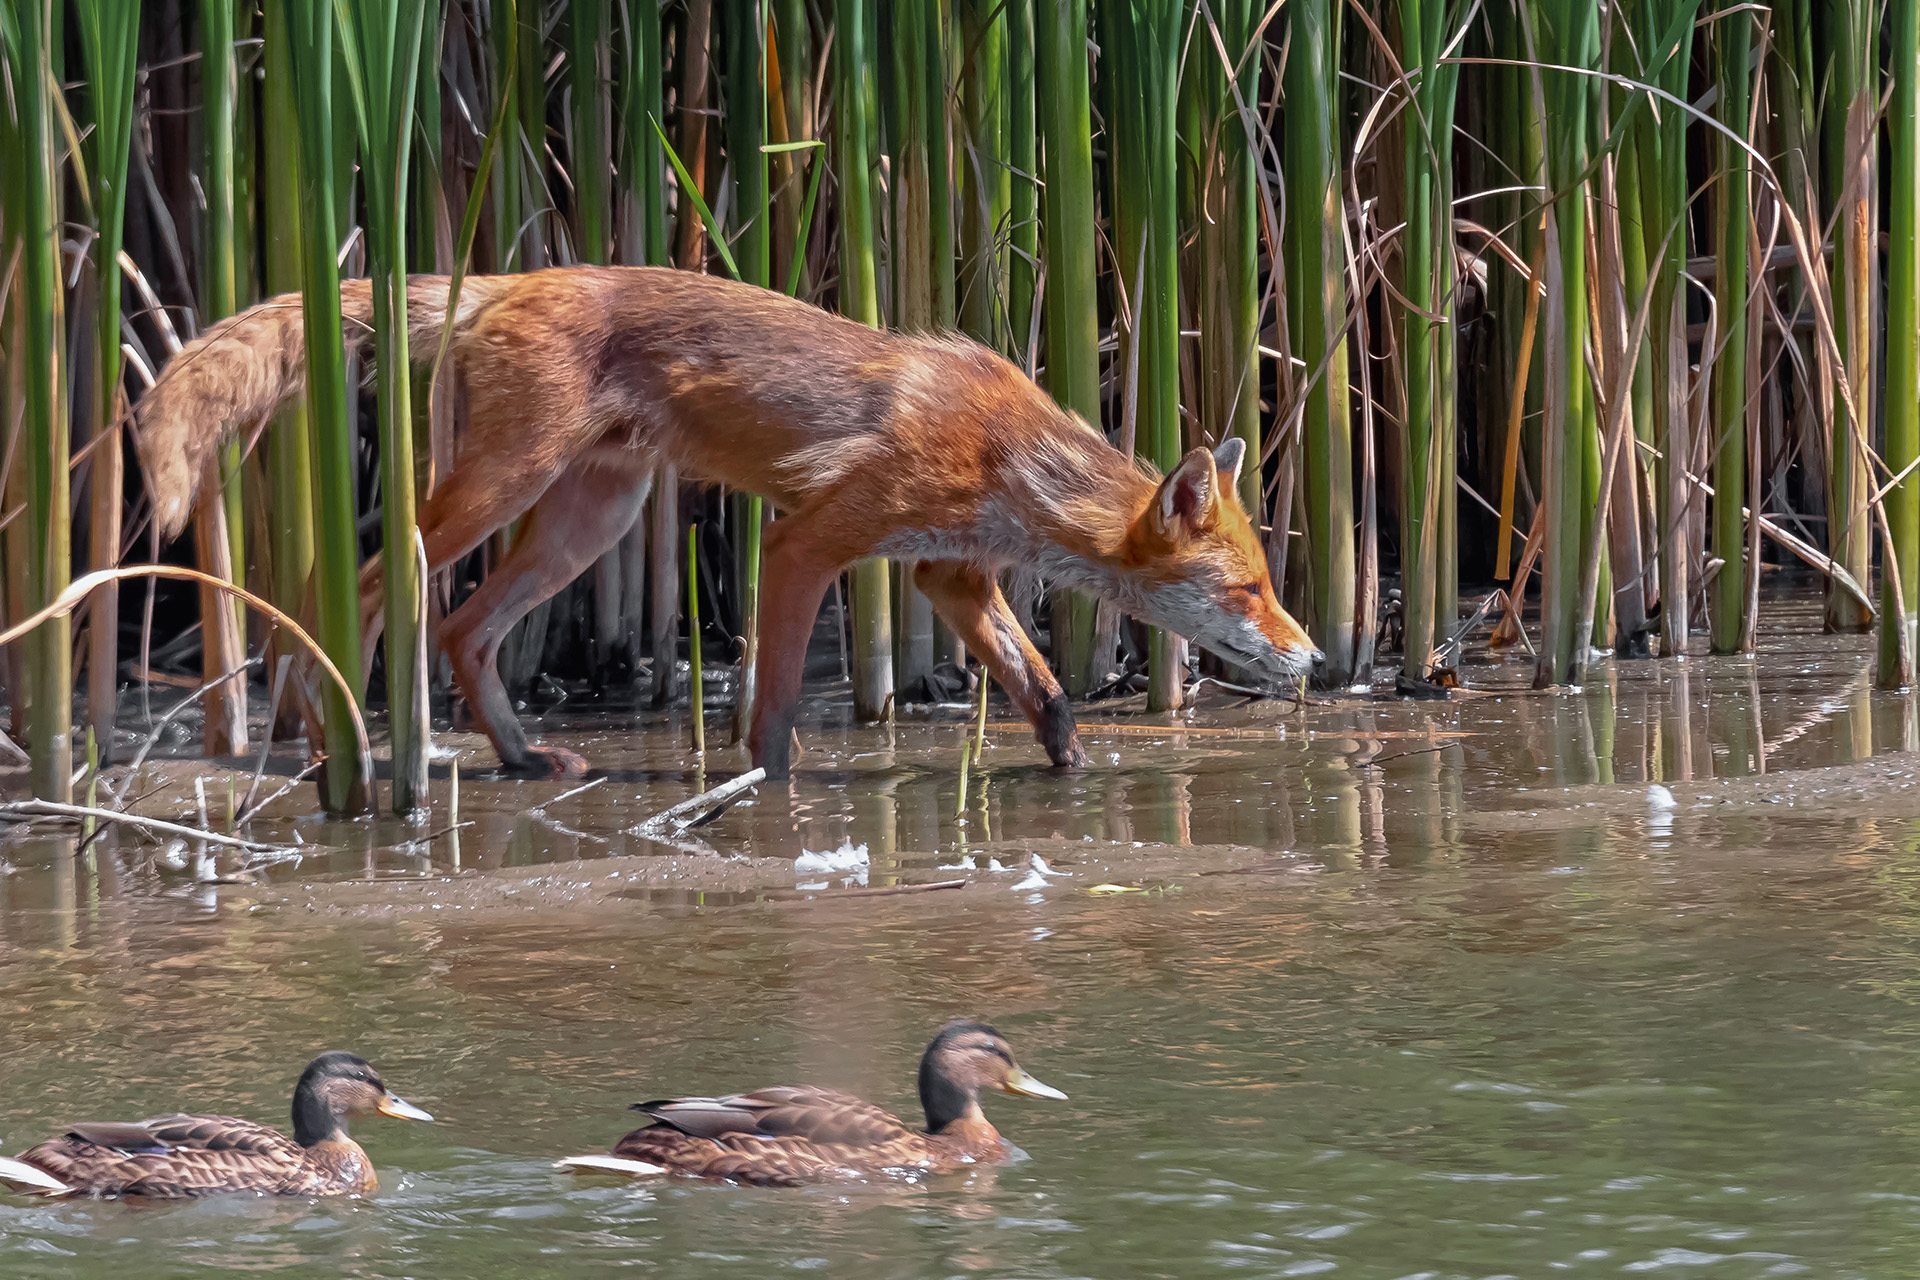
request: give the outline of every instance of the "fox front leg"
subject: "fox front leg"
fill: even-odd
[[[1078,739],[1076,723],[1067,696],[1029,640],[993,578],[974,565],[945,561],[926,561],[915,567],[915,580],[945,622],[983,662],[1033,726],[1036,737],[1056,767],[1085,768],[1088,758]]]

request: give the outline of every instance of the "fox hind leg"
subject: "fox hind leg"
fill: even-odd
[[[556,481],[549,471],[526,472],[505,459],[480,459],[452,471],[420,508],[417,524],[426,553],[429,573],[436,572],[473,549],[494,532],[527,512]],[[359,579],[363,662],[370,672],[374,648],[384,628],[384,576],[382,556],[376,555],[362,564]]]
[[[582,573],[632,527],[650,488],[638,455],[613,455],[591,464],[571,468],[555,480],[527,514],[512,549],[485,579],[478,590],[446,619],[440,634],[457,682],[508,771],[545,774],[584,773],[586,762],[570,751],[530,746],[498,673],[497,658],[501,642],[515,623]]]
[[[1077,737],[1077,729],[1067,696],[1027,637],[992,576],[972,564],[947,561],[923,561],[916,566],[914,580],[942,618],[971,651],[980,655],[988,670],[1035,728],[1036,737],[1056,766],[1078,768],[1087,765],[1087,756]]]

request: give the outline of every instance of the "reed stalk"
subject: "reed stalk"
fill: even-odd
[[[1920,349],[1920,5],[1890,5],[1889,50],[1892,84],[1888,113],[1890,144],[1889,228],[1890,232],[1886,326],[1885,464],[1899,480],[1885,495],[1884,508],[1893,563],[1884,577],[1881,608],[1879,681],[1883,687],[1896,687],[1912,677],[1903,656],[1915,653],[1916,608],[1920,608],[1920,479],[1912,472],[1920,455]]]
[[[1595,649],[1607,643],[1610,631],[1615,654],[1623,658],[1650,657],[1647,592],[1650,580],[1638,445],[1650,442],[1651,384],[1643,332],[1630,338],[1632,309],[1647,291],[1646,244],[1641,230],[1638,167],[1630,116],[1645,106],[1638,98],[1608,83],[1596,95],[1597,129],[1613,139],[1611,150],[1603,150],[1594,175],[1589,279],[1597,412],[1605,393],[1603,418],[1634,439],[1635,448],[1618,450],[1604,431],[1600,446],[1612,460],[1602,466],[1602,544],[1612,580],[1610,593],[1595,580],[1589,632]],[[1623,37],[1609,51],[1615,54],[1630,43]]]
[[[336,133],[333,103],[335,39],[333,6],[288,0],[267,0],[278,12],[277,28],[286,34],[300,157],[301,219],[299,231],[308,404],[314,434],[313,465],[317,532],[314,576],[318,641],[337,669],[358,674],[362,668],[354,456],[357,442],[346,381],[336,258],[341,210],[336,183]],[[320,788],[326,809],[337,814],[366,812],[372,808],[371,779],[362,773],[355,724],[361,692],[329,687],[322,696],[325,767]],[[389,624],[412,613],[410,602],[406,615],[389,612]]]
[[[1695,536],[1693,530],[1694,489],[1688,477],[1695,442],[1686,398],[1690,378],[1683,283],[1687,246],[1684,222],[1690,196],[1687,169],[1687,115],[1657,99],[1644,105],[1631,122],[1638,200],[1638,230],[1652,290],[1646,356],[1651,386],[1651,443],[1656,447],[1653,527],[1657,543],[1663,657],[1683,656],[1690,627]],[[1637,79],[1677,98],[1685,95],[1699,0],[1637,0],[1626,10],[1640,61]]]
[[[1288,24],[1289,55],[1284,66],[1282,91],[1286,102],[1282,159],[1287,217],[1282,238],[1289,332],[1308,376],[1298,406],[1304,461],[1302,476],[1306,547],[1310,575],[1308,627],[1326,658],[1320,675],[1329,686],[1342,687],[1354,678],[1356,658],[1356,564],[1352,434],[1347,349],[1348,303],[1340,177],[1339,74],[1342,7],[1333,0],[1294,0],[1281,12]]]
[[[866,80],[869,69],[866,0],[835,0],[834,66],[836,107],[836,176],[840,197],[840,309],[844,315],[876,328],[880,325],[869,143],[871,100]],[[852,664],[855,719],[868,723],[891,717],[894,684],[890,576],[886,560],[874,558],[861,561],[852,570]]]
[[[342,57],[351,86],[360,145],[372,294],[381,466],[386,669],[393,769],[390,802],[394,812],[403,816],[427,804],[427,768],[431,728],[426,716],[425,671],[418,661],[425,618],[419,607],[424,585],[417,554],[416,493],[407,306],[407,175],[427,6],[411,0],[340,0]]]
[[[201,322],[208,324],[232,314],[237,308],[234,154],[237,75],[234,48],[234,0],[203,0],[200,6],[202,115],[204,157],[201,186],[207,203],[201,252],[205,271],[201,299]],[[203,570],[229,583],[245,581],[244,510],[239,442],[224,446],[207,466],[193,523],[196,557]],[[203,679],[210,683],[245,660],[244,606],[202,583],[200,589]],[[248,744],[245,681],[211,683],[205,698],[204,752],[210,757],[244,754]]]
[[[765,0],[726,0],[724,52],[727,64],[726,95],[727,142],[739,229],[733,248],[741,279],[763,288],[771,287],[773,214],[767,151],[767,53]],[[744,633],[738,672],[734,716],[734,741],[746,741],[758,684],[759,610],[764,505],[760,494],[744,495],[742,529],[737,544]]]
[[[535,270],[558,263],[559,229],[547,176],[550,147],[548,135],[549,95],[547,71],[551,50],[547,36],[547,10],[536,0],[502,0],[515,24],[511,36],[496,37],[496,47],[511,56],[512,93],[504,169],[512,174],[517,193],[514,219],[498,226],[507,239],[502,270]],[[511,631],[501,647],[498,662],[503,680],[510,690],[522,690],[530,683],[544,658],[554,605],[552,598],[535,606]],[[495,550],[503,556],[521,533],[518,521],[495,535]]]
[[[811,88],[815,73],[813,39],[806,0],[770,0],[768,43],[768,138],[775,144],[815,140],[816,132]],[[807,240],[800,227],[806,189],[819,158],[797,153],[775,153],[771,180],[774,186],[773,245],[775,279],[784,280],[800,275],[788,292],[803,297],[808,292]]]
[[[600,267],[612,263],[615,237],[612,42],[613,11],[610,0],[585,0],[570,6],[568,14],[569,126],[568,171],[572,184],[574,259]],[[597,558],[591,569],[589,667],[593,680],[603,681],[617,651],[624,648],[627,605],[623,594],[629,574],[630,541],[624,536]]]
[[[123,243],[129,151],[131,145],[139,11],[138,1],[79,0],[75,9],[91,98],[92,122],[87,159],[96,234],[91,248],[97,292],[92,363],[89,376],[91,430],[99,437],[92,450],[89,563],[93,569],[111,569],[118,565],[124,482],[124,452],[117,417],[122,399],[121,272],[118,257]],[[118,691],[118,586],[106,586],[95,592],[89,603],[88,700],[91,738],[101,763],[112,763]]]
[[[1448,0],[1401,0],[1398,7],[1402,61],[1409,103],[1402,117],[1403,302],[1401,308],[1401,354],[1405,361],[1406,419],[1402,433],[1401,555],[1405,627],[1404,672],[1415,679],[1425,679],[1432,664],[1433,648],[1457,620],[1457,554],[1453,543],[1456,374],[1455,333],[1451,315],[1457,290],[1453,222],[1452,138],[1459,66],[1445,60],[1459,17]]]
[[[304,396],[281,413],[264,437],[271,497],[268,516],[273,598],[289,607],[304,599],[310,587],[315,561],[313,427]],[[265,287],[270,294],[297,292],[302,288],[302,184],[297,147],[283,144],[263,148],[264,253]],[[293,92],[284,7],[269,3],[264,12],[263,120],[267,136],[278,139],[298,138],[300,127]],[[276,630],[273,650],[277,656],[294,657],[292,640]],[[280,726],[269,726],[269,736],[278,734]],[[286,717],[289,727],[295,718],[290,710]]]
[[[1537,685],[1562,684],[1574,679],[1578,650],[1590,643],[1590,636],[1578,633],[1580,565],[1598,498],[1598,443],[1591,391],[1584,365],[1588,314],[1586,278],[1588,134],[1593,83],[1585,76],[1534,68],[1531,88],[1545,132],[1544,175],[1551,202],[1547,208],[1545,271],[1547,299],[1544,329],[1544,418],[1542,426],[1542,502],[1546,509],[1543,545],[1542,642],[1536,673]],[[1538,59],[1550,66],[1597,67],[1599,48],[1596,13],[1583,0],[1529,0],[1528,15]]]
[[[932,137],[942,104],[941,85],[929,76],[930,50],[937,48],[938,4],[905,3],[891,9],[890,181],[892,212],[889,257],[892,267],[892,320],[895,328],[912,333],[932,333],[939,328],[935,278],[940,252],[935,243]],[[899,625],[895,638],[895,677],[901,688],[923,688],[935,662],[935,628],[931,601],[912,584],[912,564],[903,564],[898,574],[897,595]]]
[[[960,212],[960,268],[957,305],[960,327],[977,341],[1004,352],[1010,350],[1005,246],[1013,179],[1008,163],[1008,110],[1007,15],[1000,0],[958,0],[959,46],[956,51],[963,141],[955,150],[954,169]]]
[[[1038,292],[1041,235],[1037,109],[1035,83],[1036,56],[1034,0],[1006,0],[1006,97],[1009,180],[1007,294],[1009,343],[1017,363],[1032,372],[1041,335]]]
[[[23,384],[24,433],[21,446],[25,482],[26,564],[9,566],[25,580],[21,603],[28,613],[38,612],[58,597],[70,580],[71,550],[66,354],[63,343],[64,296],[60,261],[56,126],[59,86],[52,64],[51,5],[37,0],[20,0],[0,9],[0,40],[5,46],[7,81],[12,100],[3,155],[11,259],[18,255],[19,316],[10,355]],[[70,623],[64,615],[48,620],[26,637],[26,731],[32,789],[36,797],[63,803],[72,801],[72,684]]]
[[[620,260],[629,264],[663,265],[669,262],[664,154],[655,122],[664,118],[664,77],[659,0],[625,0],[623,11],[624,58],[621,82],[620,132],[622,148],[618,167],[621,180]]]
[[[521,18],[522,0],[495,0],[488,12],[488,40],[492,90],[500,104],[503,137],[499,140],[499,160],[491,170],[490,181],[493,204],[494,272],[513,270],[518,234],[524,219],[523,148],[519,68],[524,55],[520,46],[526,31]]]
[[[687,528],[685,601],[689,627],[691,744],[695,756],[702,756],[705,752],[704,693],[700,611],[698,591],[698,524],[690,523]]]
[[[1245,510],[1257,520],[1263,510],[1259,338],[1262,304],[1260,289],[1259,156],[1247,125],[1260,99],[1261,50],[1252,39],[1265,7],[1256,0],[1222,0],[1210,8],[1224,54],[1212,47],[1211,31],[1197,34],[1186,73],[1197,101],[1201,134],[1187,144],[1199,163],[1198,208],[1187,212],[1186,221],[1196,229],[1200,423],[1209,444],[1237,435],[1246,442],[1248,463],[1241,470],[1238,494]]]
[[[1721,339],[1713,358],[1709,407],[1712,415],[1713,553],[1724,561],[1714,581],[1711,639],[1714,653],[1737,653],[1751,646],[1746,629],[1747,575],[1759,570],[1746,562],[1747,527],[1741,501],[1747,489],[1747,423],[1754,388],[1749,385],[1749,330],[1751,173],[1748,152],[1716,133],[1713,201],[1716,271],[1714,295]],[[1750,14],[1739,9],[1716,18],[1712,40],[1717,92],[1716,119],[1740,136],[1747,136],[1752,102],[1752,56],[1754,25]]]
[[[1041,183],[1046,286],[1043,294],[1046,384],[1054,400],[1097,429],[1101,421],[1097,269],[1095,254],[1100,232],[1095,217],[1087,6],[1084,0],[1053,0],[1032,5],[1036,131],[1044,156]],[[1052,658],[1068,696],[1084,696],[1096,675],[1094,646],[1097,612],[1094,598],[1058,589],[1053,593]]]
[[[611,43],[611,14],[607,0],[571,0],[567,8],[570,127],[569,174],[572,185],[573,256],[578,262],[604,266],[611,261],[612,237],[610,228],[612,161],[609,114],[611,98],[610,68],[605,63]]]
[[[620,109],[621,261],[631,264],[666,265],[670,260],[664,150],[659,129],[664,113],[665,77],[659,0],[624,0],[624,57]],[[648,650],[653,656],[652,685],[656,704],[671,696],[674,664],[674,637],[677,627],[677,484],[671,468],[664,468],[653,476],[653,491],[647,512],[628,537],[645,545],[628,549],[632,556],[646,555],[648,563],[630,567],[631,598],[625,606],[637,653],[643,584],[651,578],[652,633]]]
[[[1110,132],[1114,244],[1120,275],[1127,280],[1129,325],[1123,332],[1122,364],[1134,385],[1135,452],[1164,474],[1178,464],[1182,452],[1177,188],[1180,61],[1183,5],[1176,0],[1103,0],[1100,10],[1103,53],[1111,64]],[[1156,627],[1150,632],[1148,710],[1166,712],[1182,704],[1183,648],[1178,638]]]
[[[700,191],[708,190],[707,163],[713,17],[713,0],[686,0],[676,59],[680,82],[678,97],[679,127],[676,146],[687,168],[690,181],[683,181],[682,187]],[[708,228],[701,219],[683,216],[676,218],[674,261],[684,269],[701,270],[704,266]]]
[[[1823,28],[1826,57],[1815,63],[1815,77],[1825,67],[1833,76],[1823,113],[1826,171],[1821,178],[1834,203],[1837,246],[1831,303],[1841,360],[1833,376],[1846,381],[1851,397],[1834,397],[1829,442],[1827,507],[1829,552],[1859,583],[1870,583],[1872,557],[1871,474],[1863,442],[1872,437],[1879,290],[1878,215],[1879,6],[1868,0],[1827,0]],[[1830,630],[1863,631],[1872,625],[1872,614],[1843,591],[1829,585],[1824,622]],[[1849,398],[1860,414],[1856,424],[1848,407]]]

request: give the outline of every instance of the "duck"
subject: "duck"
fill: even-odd
[[[941,1029],[925,1050],[919,1066],[918,1089],[926,1124],[920,1131],[880,1107],[851,1094],[813,1086],[779,1086],[721,1097],[682,1097],[637,1103],[632,1106],[653,1121],[623,1137],[608,1155],[573,1156],[557,1162],[556,1168],[578,1172],[605,1172],[636,1177],[673,1174],[759,1186],[789,1186],[903,1169],[949,1171],[969,1164],[1004,1162],[1012,1150],[981,1110],[980,1095],[984,1090],[1063,1101],[1068,1095],[1036,1079],[1018,1065],[1004,1036],[983,1022],[955,1022]]]
[[[346,1051],[329,1051],[314,1058],[301,1074],[292,1097],[292,1137],[264,1124],[229,1116],[174,1114],[131,1123],[81,1123],[17,1156],[0,1159],[0,1184],[43,1196],[191,1198],[234,1192],[309,1197],[371,1194],[378,1184],[372,1162],[347,1133],[346,1118],[370,1113],[431,1123],[432,1115],[392,1094],[367,1060]]]

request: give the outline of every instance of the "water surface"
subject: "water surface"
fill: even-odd
[[[863,731],[816,723],[792,795],[759,797],[699,833],[719,857],[867,844],[869,887],[936,878],[963,855],[1018,864],[1035,848],[1072,875],[1042,892],[1012,890],[1017,871],[964,892],[799,901],[771,893],[631,892],[616,909],[341,914],[297,908],[255,886],[191,887],[130,842],[77,861],[59,840],[0,848],[0,1149],[14,1151],[74,1120],[129,1118],[187,1106],[281,1122],[297,1069],[320,1048],[355,1048],[442,1124],[360,1123],[385,1187],[366,1203],[221,1200],[174,1206],[0,1200],[0,1274],[27,1277],[167,1276],[572,1277],[626,1271],[670,1276],[1095,1277],[1889,1276],[1914,1275],[1920,1223],[1920,826],[1873,810],[1811,819],[1685,807],[1666,822],[1634,806],[1558,823],[1484,822],[1492,809],[1564,805],[1553,787],[1772,772],[1854,760],[1913,745],[1913,708],[1870,692],[1860,645],[1807,637],[1790,614],[1757,662],[1624,663],[1578,695],[1527,693],[1522,666],[1475,673],[1500,694],[1445,705],[1344,702],[1304,710],[1214,699],[1188,723],[1087,729],[1094,770],[1061,778],[1019,734],[998,735],[963,824],[955,818],[957,722]],[[962,1014],[996,1021],[1030,1071],[1072,1095],[1065,1103],[989,1097],[987,1109],[1025,1158],[968,1174],[778,1191],[664,1182],[644,1186],[554,1174],[552,1157],[603,1149],[630,1126],[632,1100],[801,1080],[849,1088],[913,1116],[915,1060],[935,1027]],[[584,714],[569,727],[614,779],[537,817],[526,810],[563,787],[474,783],[463,793],[462,871],[649,853],[629,826],[695,788],[671,723],[634,734]],[[316,879],[452,872],[445,844],[395,850],[376,832],[284,816],[268,828],[346,847],[273,875]],[[1138,847],[1168,855],[1121,896],[1087,892],[1102,857]],[[1230,874],[1180,874],[1228,845],[1242,852]]]

